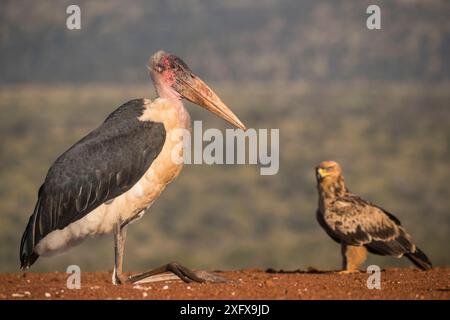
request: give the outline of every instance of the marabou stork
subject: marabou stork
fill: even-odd
[[[79,243],[86,237],[114,232],[115,258],[112,279],[113,283],[135,282],[152,275],[170,271],[186,282],[220,281],[224,278],[205,272],[195,272],[177,263],[170,263],[161,267],[127,278],[122,274],[122,266],[127,224],[141,217],[160,195],[167,185],[177,177],[183,165],[172,160],[172,151],[181,152],[182,137],[171,134],[178,129],[190,129],[190,117],[182,102],[184,98],[207,109],[239,128],[245,130],[245,126],[208,86],[190,70],[188,66],[177,56],[159,50],[150,58],[148,68],[158,96],[155,100],[143,99],[135,99],[125,103],[110,114],[102,124],[76,143],[60,156],[56,160],[50,168],[43,184],[39,189],[37,203],[22,237],[20,249],[21,269],[28,268],[41,256],[48,256],[65,250]]]

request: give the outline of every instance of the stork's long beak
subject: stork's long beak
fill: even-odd
[[[209,110],[238,128],[246,130],[245,126],[239,119],[221,100],[212,90],[208,85],[203,82],[200,78],[195,75],[191,73],[190,75],[176,80],[184,88],[182,95],[188,100]]]

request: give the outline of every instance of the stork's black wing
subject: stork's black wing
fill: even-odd
[[[127,191],[141,178],[161,151],[165,141],[166,135],[163,124],[149,121],[141,121],[137,119],[142,115],[144,108],[144,99],[136,99],[123,104],[110,115],[101,126],[94,130],[61,155],[50,168],[43,184],[39,189],[37,203],[22,238],[20,252],[22,268],[31,265],[38,257],[33,251],[36,244],[44,237],[53,230],[62,229],[71,223],[80,219],[103,203],[114,198]]]

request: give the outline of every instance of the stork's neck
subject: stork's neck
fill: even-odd
[[[149,109],[142,119],[147,120],[163,122],[165,126],[166,131],[169,131],[173,129],[182,128],[190,129],[190,117],[182,102],[182,96],[171,87],[159,81],[154,81],[155,90],[157,91],[158,98],[154,100],[156,104],[152,104],[153,107]]]
[[[156,76],[152,75],[152,78],[154,82],[155,89],[159,97],[172,101],[172,102],[181,101],[182,98],[180,94],[176,91],[169,85],[161,80],[159,77],[154,77]]]

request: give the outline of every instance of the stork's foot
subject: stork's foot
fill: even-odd
[[[113,274],[112,281],[113,285],[121,285],[126,283],[127,281],[126,277],[122,277],[114,276]]]
[[[118,274],[114,269],[112,276],[112,281],[113,285],[118,285],[125,284],[127,281],[127,277],[122,274],[123,273]]]
[[[206,282],[220,283],[224,283],[229,282],[229,280],[216,274],[205,271],[199,270],[192,270],[176,262],[172,262],[157,268],[136,275],[128,277],[128,282],[133,283],[138,282],[147,278],[154,278],[154,280],[150,279],[148,281],[174,280],[172,277],[154,277],[160,275],[167,272],[171,272],[184,282],[188,283],[193,282],[197,282],[201,283]]]
[[[224,277],[221,276],[215,273],[210,272],[203,270],[197,270],[193,272],[195,272],[196,276],[204,280],[203,281],[203,282],[220,283],[232,283],[233,281]]]

